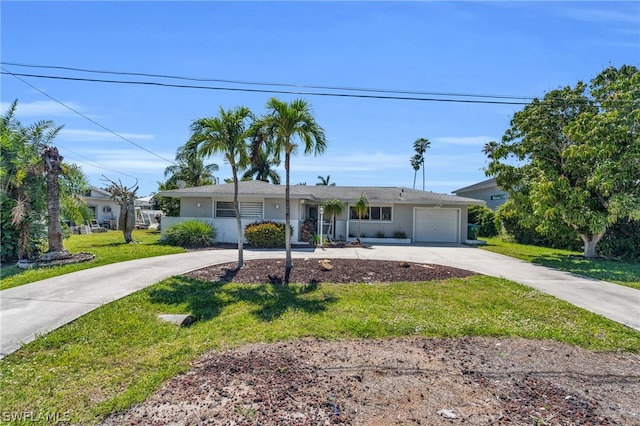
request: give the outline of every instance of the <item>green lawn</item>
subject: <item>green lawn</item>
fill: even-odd
[[[65,248],[73,253],[84,252],[90,252],[96,255],[93,261],[63,266],[26,270],[22,270],[14,266],[0,268],[0,291],[9,288],[68,273],[113,263],[142,258],[185,252],[184,248],[158,244],[161,232],[152,230],[137,230],[133,232],[133,237],[136,242],[131,244],[125,243],[122,231],[110,231],[85,235],[73,235],[64,241]]]
[[[479,276],[435,282],[411,283],[301,286],[247,285],[210,283],[180,276],[169,279],[98,309],[26,345],[0,362],[0,397],[3,412],[47,412],[68,413],[71,424],[89,424],[99,422],[104,416],[144,400],[167,379],[189,369],[190,362],[207,350],[229,348],[251,342],[269,342],[312,336],[327,339],[369,338],[388,338],[400,336],[451,337],[472,336],[519,336],[535,339],[552,339],[595,350],[640,352],[640,333],[631,329],[524,286],[499,278]],[[158,320],[159,313],[194,313],[200,320],[188,328],[181,328]]]
[[[513,257],[530,262],[598,279],[616,283],[640,290],[640,263],[632,263],[601,259],[589,260],[582,257],[582,253],[572,251],[506,242],[499,237],[493,238],[481,238],[489,244],[479,247],[483,249]]]

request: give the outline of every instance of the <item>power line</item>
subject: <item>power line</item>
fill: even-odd
[[[343,93],[296,91],[265,89],[258,89],[193,85],[144,81],[122,80],[99,79],[76,77],[67,77],[37,74],[17,73],[10,72],[3,68],[1,74],[7,74],[16,77],[26,77],[46,79],[100,83],[155,86],[164,87],[207,90],[262,93],[304,95],[313,96],[338,97],[373,99],[400,100],[458,103],[477,104],[525,105],[527,105],[531,102],[517,101],[495,100],[461,99],[422,97],[398,96],[374,95]]]
[[[168,159],[150,150],[143,146],[136,143],[114,131],[101,124],[71,107],[28,82],[20,77],[25,75],[13,73],[0,66],[2,70],[2,74],[7,74],[12,76],[52,100],[75,113],[108,132],[125,141],[157,157],[171,164],[175,164],[174,161]]]
[[[534,96],[521,96],[499,95],[480,94],[410,90],[365,88],[330,86],[312,85],[248,81],[213,78],[201,78],[160,74],[137,72],[125,72],[119,71],[97,70],[73,67],[48,65],[25,64],[9,62],[3,64],[28,68],[52,69],[100,74],[137,76],[203,82],[212,82],[249,85],[266,86],[293,87],[307,89],[313,89],[362,92],[390,93],[419,95],[442,96],[484,98],[501,99],[533,100]]]

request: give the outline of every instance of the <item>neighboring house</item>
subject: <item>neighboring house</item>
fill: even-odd
[[[117,223],[120,211],[120,206],[111,198],[112,194],[106,191],[90,185],[90,189],[85,192],[84,197],[87,204],[93,213],[95,219],[99,224],[112,229],[117,229]]]
[[[452,192],[458,196],[472,198],[482,200],[486,202],[487,207],[495,211],[498,207],[506,202],[508,198],[508,192],[501,189],[498,186],[495,178],[491,178],[484,181],[456,190]]]
[[[485,205],[483,201],[456,196],[396,187],[360,187],[295,185],[290,187],[291,223],[293,227],[292,243],[307,243],[298,239],[300,226],[306,220],[317,220],[321,203],[329,199],[339,199],[345,203],[345,209],[335,222],[337,240],[358,235],[359,219],[351,208],[363,192],[370,205],[367,215],[361,219],[360,236],[375,237],[382,234],[390,238],[397,232],[404,232],[411,242],[440,243],[463,243],[467,238],[467,210],[469,205]],[[212,222],[217,232],[217,240],[221,242],[237,242],[237,226],[234,213],[233,198],[234,184],[222,184],[162,191],[158,195],[180,198],[180,217],[163,217],[162,222],[162,231],[168,229],[172,224],[194,218]],[[285,222],[285,185],[275,185],[260,181],[239,181],[239,200],[243,227],[252,222],[264,220]],[[329,217],[324,217],[325,232]]]

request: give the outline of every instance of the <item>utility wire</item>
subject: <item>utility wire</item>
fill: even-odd
[[[533,96],[514,96],[444,92],[403,90],[393,89],[381,89],[346,87],[311,85],[248,81],[211,78],[200,78],[170,75],[138,72],[127,72],[89,69],[73,67],[47,65],[25,64],[9,62],[4,62],[4,64],[18,67],[61,70],[100,74],[137,76],[203,82],[212,82],[249,85],[266,86],[293,87],[305,89],[313,89],[362,92],[391,93],[418,95],[441,96],[465,97],[482,98],[503,99],[534,100]]]
[[[64,103],[23,79],[19,76],[26,77],[29,75],[18,74],[8,71],[5,67],[0,66],[2,70],[2,74],[7,74],[12,76],[52,100],[56,102],[80,116],[108,132],[125,141],[157,157],[171,164],[175,164],[175,162],[164,157],[152,151],[141,145],[136,143],[114,131],[101,124]]]
[[[314,92],[303,91],[241,88],[194,85],[145,81],[121,80],[99,79],[75,77],[67,77],[37,74],[18,73],[10,72],[3,68],[1,74],[7,74],[16,77],[25,77],[72,81],[77,81],[101,83],[155,86],[164,87],[194,89],[243,92],[302,95],[315,96],[378,99],[420,101],[475,104],[527,105],[531,102],[518,101],[496,100],[461,99],[422,97],[377,95],[342,93]]]

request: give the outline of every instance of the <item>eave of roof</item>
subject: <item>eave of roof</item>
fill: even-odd
[[[494,187],[498,187],[495,176],[489,179],[455,190],[451,192],[455,193],[466,192]]]
[[[425,203],[436,204],[471,205],[484,205],[485,201],[454,195],[442,194],[399,187],[359,187],[351,186],[295,185],[290,187],[290,198],[311,200],[321,202],[328,199],[338,199],[345,202],[351,202],[357,199],[363,193],[370,203],[384,203],[407,204]],[[202,197],[233,196],[235,186],[231,183],[161,191],[157,195],[172,197]],[[238,193],[245,198],[285,198],[285,185],[275,185],[260,181],[244,181],[238,183]]]

